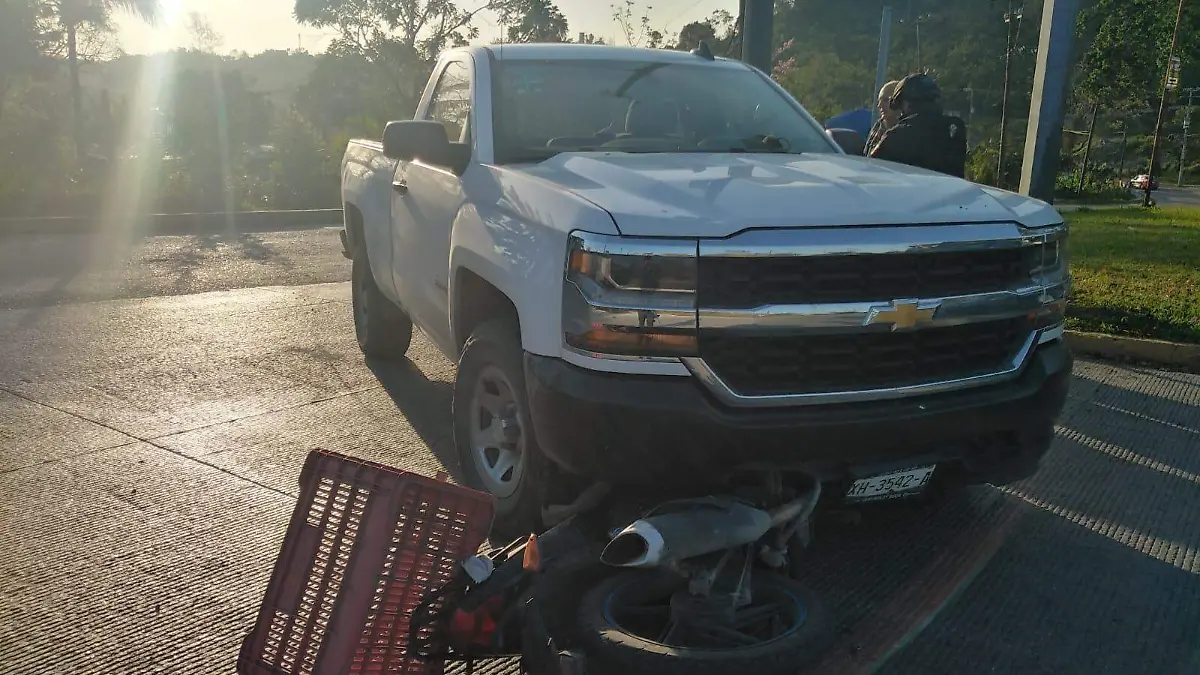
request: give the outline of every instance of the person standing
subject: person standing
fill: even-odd
[[[896,124],[884,132],[878,142],[869,149],[869,157],[907,164],[959,177],[965,177],[966,145],[966,123],[958,117],[943,114],[940,89],[933,78],[926,74],[912,74],[900,81],[890,99],[889,108],[901,115]]]
[[[899,111],[891,109],[890,102],[899,81],[893,80],[884,84],[879,91],[876,104],[878,112],[878,118],[872,127],[868,136],[865,147],[868,153],[878,143],[885,131],[895,125],[899,118]]]

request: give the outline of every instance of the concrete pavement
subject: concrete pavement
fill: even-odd
[[[321,227],[280,232],[222,233],[118,239],[96,235],[73,234],[15,235],[0,237],[0,309],[51,305],[64,302],[173,295],[278,284],[313,284],[348,279],[350,264],[342,255],[336,227]]]
[[[456,474],[449,418],[454,366],[418,337],[407,360],[396,364],[365,363],[353,338],[345,260],[316,244],[262,235],[288,264],[266,264],[232,243],[200,258],[187,285],[174,285],[175,274],[146,272],[157,251],[189,251],[191,242],[144,241],[120,268],[85,273],[112,280],[108,293],[148,296],[93,302],[85,288],[60,297],[13,292],[15,275],[4,276],[0,297],[14,298],[0,321],[0,673],[231,673],[243,632],[251,625],[294,500],[299,469],[308,450],[320,446],[430,475],[444,466]],[[1007,489],[981,488],[939,507],[906,507],[868,518],[861,527],[821,527],[808,562],[808,581],[821,588],[840,629],[820,672],[945,673],[1195,673],[1200,660],[1200,376],[1082,361],[1055,447],[1037,476]],[[302,283],[309,274],[343,274],[334,283]]]

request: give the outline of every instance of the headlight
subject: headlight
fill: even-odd
[[[1068,233],[1067,226],[1064,224],[1050,228],[1048,232],[1036,236],[1041,240],[1037,248],[1040,254],[1035,262],[1034,276],[1037,281],[1044,286],[1066,283],[1069,279],[1069,271],[1067,251],[1067,245]]]
[[[695,303],[697,241],[690,240],[633,239],[574,232],[570,237],[564,281],[563,316],[564,340],[569,347],[598,355],[634,357],[674,357],[695,355],[697,329]]]
[[[1040,239],[1040,260],[1034,272],[1034,277],[1043,288],[1041,308],[1029,313],[1028,319],[1034,329],[1043,331],[1039,341],[1044,342],[1061,337],[1061,328],[1064,323],[1070,280],[1067,246],[1068,231],[1066,224],[1050,227],[1044,234],[1038,235]]]

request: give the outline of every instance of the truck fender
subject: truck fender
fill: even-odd
[[[516,311],[521,331],[522,346],[526,351],[547,356],[557,356],[561,347],[561,330],[560,319],[563,267],[566,237],[543,229],[513,227],[513,223],[488,222],[478,217],[460,218],[453,230],[449,267],[449,288],[451,331],[455,345],[460,350],[477,320],[462,316],[456,304],[462,302],[459,285],[467,272],[487,283],[506,298]]]

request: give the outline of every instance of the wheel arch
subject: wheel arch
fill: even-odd
[[[513,300],[494,283],[473,269],[465,266],[461,266],[456,269],[452,278],[451,315],[451,329],[456,353],[461,354],[467,340],[477,327],[491,319],[507,319],[513,321],[519,330],[521,325],[520,314]]]
[[[343,203],[343,217],[347,240],[347,245],[351,254],[359,246],[364,244],[364,218],[362,213],[358,206],[350,202]]]

